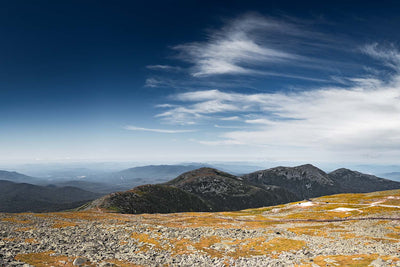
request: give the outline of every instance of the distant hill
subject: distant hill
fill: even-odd
[[[396,182],[371,175],[364,174],[346,169],[339,169],[328,174],[314,166],[309,164],[293,167],[278,167],[260,171],[249,174],[243,176],[243,179],[256,184],[269,185],[276,185],[284,188],[297,195],[299,199],[303,199],[308,198],[339,193],[355,193],[379,191],[383,190],[396,189],[400,188],[400,182]]]
[[[391,173],[386,173],[379,175],[385,178],[397,181],[400,181],[400,172],[389,172]]]
[[[0,180],[0,212],[25,212],[29,211],[34,212],[57,211],[68,209],[75,208],[89,201],[97,198],[102,195],[72,187],[39,186],[26,183],[16,183],[4,180]]]
[[[265,170],[255,172],[242,176],[243,180],[260,185],[274,185],[283,187],[296,195],[299,200],[314,197],[325,195],[334,194],[340,192],[338,183],[332,179],[323,171],[310,164],[293,167],[277,167]]]
[[[238,210],[253,207],[257,207],[273,205],[296,200],[295,195],[282,188],[275,186],[264,186],[254,185],[242,180],[236,176],[211,168],[202,168],[185,173],[179,176],[166,184],[176,187],[196,195],[208,203],[214,211],[221,211]]]
[[[84,190],[96,193],[107,194],[113,192],[126,190],[126,186],[113,185],[113,184],[97,182],[93,181],[77,180],[71,180],[67,181],[63,181],[55,182],[52,184],[58,187],[76,187],[81,189]]]
[[[349,170],[349,169],[342,168],[329,173],[329,177],[338,183],[341,189],[341,192],[348,193],[364,193],[376,191],[380,191],[400,188],[400,182],[390,180],[377,177],[373,175],[364,174],[356,171]]]
[[[164,184],[140,186],[128,191],[112,194],[95,201],[85,208],[100,207],[125,212],[131,213],[154,212],[165,213],[173,211],[227,211],[244,209],[254,207],[259,207],[289,202],[298,199],[295,195],[282,188],[275,186],[253,185],[248,183],[233,175],[211,168],[202,168],[187,172]],[[170,206],[159,203],[171,203]]]
[[[200,164],[198,165],[153,165],[143,166],[131,168],[117,172],[106,174],[89,177],[88,176],[86,180],[94,181],[99,182],[111,184],[124,188],[126,190],[139,185],[161,183],[166,182],[171,179],[181,174],[204,166]]]
[[[9,172],[11,171],[0,170],[0,180],[5,180],[17,183],[25,183],[38,184],[43,182],[43,180],[41,179],[29,176],[13,171]]]

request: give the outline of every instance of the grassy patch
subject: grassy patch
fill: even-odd
[[[314,263],[320,266],[344,266],[353,267],[368,266],[373,261],[379,258],[383,260],[393,260],[397,261],[399,259],[398,258],[390,256],[381,256],[377,254],[370,254],[372,255],[365,254],[361,254],[359,255],[336,255],[322,256],[318,256],[314,259]]]
[[[17,217],[9,217],[7,218],[2,218],[2,221],[14,223],[21,224],[31,224],[32,222],[31,220],[23,219],[21,219]]]
[[[56,220],[55,222],[54,220],[54,223],[52,227],[55,228],[56,228],[73,227],[78,225],[77,223],[73,222],[60,220]]]
[[[37,267],[60,266],[64,266],[73,267],[72,260],[73,259],[70,259],[66,256],[53,256],[51,255],[55,252],[53,251],[48,251],[46,252],[34,253],[22,254],[18,254],[15,258],[16,260],[27,263],[33,265]],[[85,266],[91,266],[89,263]]]

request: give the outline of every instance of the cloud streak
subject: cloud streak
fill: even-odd
[[[148,128],[138,127],[129,125],[122,127],[126,130],[135,131],[144,131],[148,132],[165,133],[170,134],[181,133],[185,133],[194,132],[197,130],[174,130],[160,129]]]
[[[196,77],[223,74],[257,74],[258,72],[253,66],[275,63],[281,63],[286,61],[299,59],[300,56],[284,51],[275,47],[269,46],[258,41],[256,32],[262,31],[267,32],[279,32],[287,30],[288,33],[293,32],[294,28],[284,23],[266,19],[266,18],[252,14],[248,14],[235,20],[231,21],[221,29],[213,31],[205,42],[194,42],[174,46],[173,49],[179,52],[179,58],[194,65],[191,70],[191,74]]]

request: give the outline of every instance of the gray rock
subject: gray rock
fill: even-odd
[[[82,257],[78,257],[73,261],[73,265],[78,266],[80,266],[84,264],[88,261],[86,258]]]

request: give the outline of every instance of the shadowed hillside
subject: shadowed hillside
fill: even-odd
[[[70,209],[78,207],[86,202],[97,198],[102,195],[72,187],[37,186],[25,183],[15,183],[8,181],[4,181],[0,180],[0,212],[25,212],[27,211],[36,212],[57,211]]]

